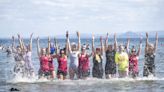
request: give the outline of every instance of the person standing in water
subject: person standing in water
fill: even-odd
[[[158,43],[158,35],[156,32],[156,39],[155,44],[153,44],[149,43],[148,37],[148,33],[146,33],[146,40],[145,55],[145,60],[144,64],[143,75],[145,77],[149,77],[147,76],[151,75],[155,76],[155,54],[157,49]]]
[[[129,65],[129,58],[127,53],[129,46],[130,39],[129,38],[126,46],[126,51],[125,48],[122,44],[119,46],[118,52],[116,52],[115,57],[115,61],[118,66],[118,73],[120,78],[128,77],[128,73],[129,69],[128,71]]]
[[[61,48],[59,53],[58,54],[58,49],[57,40],[55,39],[56,53],[56,54],[51,57],[56,58],[57,58],[58,64],[58,69],[57,73],[58,79],[63,80],[65,80],[67,75],[67,54],[66,53],[68,52],[66,52],[68,48],[67,43],[66,42],[66,47],[62,49]]]
[[[140,37],[140,42],[139,46],[138,51],[135,50],[137,49],[133,46],[131,50],[131,53],[129,55],[129,76],[133,78],[139,77],[138,76],[139,72],[138,68],[138,64],[139,56],[141,52],[142,40]]]
[[[116,34],[114,34],[114,45],[110,44],[112,45],[108,45],[108,32],[107,35],[105,42],[105,47],[106,59],[105,70],[105,74],[107,79],[111,78],[116,77],[116,69],[115,56],[117,49],[117,43]]]
[[[96,49],[95,51],[94,44],[94,35],[92,35],[92,45],[93,59],[93,65],[92,72],[92,76],[96,78],[103,78],[103,50],[104,52],[102,37],[100,37],[101,47],[102,48],[96,48]]]
[[[15,39],[13,35],[12,37],[12,53],[14,57],[14,59],[16,63],[13,70],[15,76],[16,75],[22,74],[19,76],[24,77],[25,77],[25,62],[23,58],[23,54],[22,49],[23,47],[20,41],[20,37],[18,35],[19,45],[20,46],[15,47]]]
[[[23,39],[19,42],[22,44],[23,48],[23,58],[25,62],[25,71],[26,77],[33,77],[34,79],[35,76],[33,63],[32,65],[32,38],[33,34],[31,34],[29,44],[25,46],[25,45],[23,41]],[[20,38],[20,35],[19,36]]]
[[[89,58],[90,56],[91,58],[92,54],[93,53],[89,54],[86,52],[87,46],[84,44],[81,49],[81,52],[79,56],[79,68],[78,66],[79,74],[79,79],[85,79],[89,77],[90,73],[90,67],[89,69],[90,65]]]
[[[51,59],[50,54],[50,50],[46,50],[46,48],[40,48],[39,41],[39,36],[37,39],[37,51],[40,63],[39,75],[38,73],[39,77],[39,79],[50,79],[51,75],[50,77],[51,74],[49,68],[49,62]],[[50,38],[48,38],[48,47],[51,47],[49,46],[50,40]]]
[[[79,61],[80,47],[81,49],[80,44],[80,34],[81,33],[77,32],[78,40],[78,46],[76,46],[76,43],[72,43],[70,46],[70,43],[68,31],[67,31],[66,35],[68,46],[68,50],[70,58],[69,73],[70,79],[74,79],[75,75],[76,75],[77,78],[78,76],[78,71]]]

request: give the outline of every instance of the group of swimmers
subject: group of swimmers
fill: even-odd
[[[139,71],[138,66],[139,56],[141,52],[142,44],[142,40],[140,37],[140,41],[138,49],[138,51],[134,45],[130,50],[129,48],[130,40],[128,37],[126,46],[122,44],[118,45],[117,41],[116,34],[114,34],[114,43],[112,44],[108,44],[108,33],[105,39],[105,41],[101,36],[100,39],[100,47],[95,47],[95,43],[94,45],[95,39],[93,34],[92,37],[92,50],[89,54],[87,51],[88,46],[84,44],[82,45],[81,46],[80,34],[81,33],[77,32],[78,41],[77,46],[75,42],[71,43],[70,40],[68,30],[66,33],[66,42],[64,48],[58,48],[58,43],[56,38],[54,38],[54,43],[51,43],[51,40],[49,36],[48,39],[48,46],[46,47],[40,47],[39,40],[39,36],[37,39],[37,48],[38,60],[40,63],[40,67],[38,73],[38,78],[41,79],[47,79],[52,80],[57,77],[57,78],[62,80],[66,79],[67,74],[69,74],[69,78],[73,80],[73,79],[77,78],[78,79],[87,79],[90,75],[91,71],[90,66],[91,61],[90,60],[91,56],[93,59],[92,76],[95,78],[103,78],[103,75],[105,71],[105,76],[107,79],[114,78],[116,77],[116,73],[118,72],[118,76],[119,78],[130,77],[134,78],[138,77]],[[14,72],[16,73],[20,72],[24,78],[24,76],[29,77],[33,77],[37,74],[34,73],[34,67],[32,63],[32,38],[33,34],[31,34],[29,42],[29,44],[25,45],[22,37],[18,34],[18,38],[19,44],[16,48],[15,45],[15,40],[14,36],[12,37],[13,41],[12,46],[12,52],[14,56],[16,63],[14,68]],[[155,76],[155,55],[158,43],[158,35],[156,32],[156,39],[155,44],[153,44],[149,43],[148,37],[148,33],[146,33],[145,59],[143,72],[143,76],[147,76],[151,75]],[[56,74],[53,62],[56,58],[58,63],[57,73]],[[105,59],[106,61],[105,68],[103,68],[103,63]],[[70,67],[67,67],[68,59],[69,58],[70,59],[69,66]],[[103,58],[104,54],[106,57],[106,59]]]

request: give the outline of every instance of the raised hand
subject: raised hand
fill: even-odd
[[[30,38],[32,38],[33,34],[34,33],[31,33]]]
[[[66,32],[66,38],[70,37],[69,36],[69,32],[67,30]]]
[[[116,33],[114,33],[114,39],[116,39]]]
[[[76,32],[78,37],[80,37],[80,33],[78,31]]]
[[[158,39],[158,33],[156,31],[156,39]]]
[[[96,39],[95,38],[93,32],[92,35],[92,40]]]
[[[148,32],[146,32],[146,38],[148,38]]]

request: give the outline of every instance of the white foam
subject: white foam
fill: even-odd
[[[11,83],[40,83],[45,82],[51,84],[67,85],[78,85],[76,84],[85,85],[92,85],[96,83],[96,84],[99,83],[107,83],[122,82],[134,82],[139,81],[137,82],[142,81],[157,81],[164,80],[164,78],[152,77],[139,77],[135,79],[131,78],[117,78],[107,79],[103,79],[89,78],[85,80],[80,80],[82,79],[78,80],[72,80],[68,79],[64,80],[53,80],[53,81],[45,79],[42,80],[42,79],[33,78],[30,79],[28,78],[17,77],[19,76],[16,77],[9,81],[6,82]]]

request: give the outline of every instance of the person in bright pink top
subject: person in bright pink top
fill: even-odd
[[[90,65],[89,58],[90,56],[91,58],[92,54],[89,55],[86,51],[86,47],[85,43],[82,47],[81,52],[79,55],[79,63],[78,70],[79,74],[77,75],[79,75],[79,79],[87,79],[85,78],[89,77],[90,73],[90,67],[89,69]]]
[[[138,68],[138,64],[139,56],[141,52],[141,48],[142,44],[141,45],[142,41],[140,38],[140,43],[139,48],[137,53],[136,50],[134,46],[132,47],[131,52],[129,55],[129,76],[133,78],[139,77],[138,76],[139,72]]]

